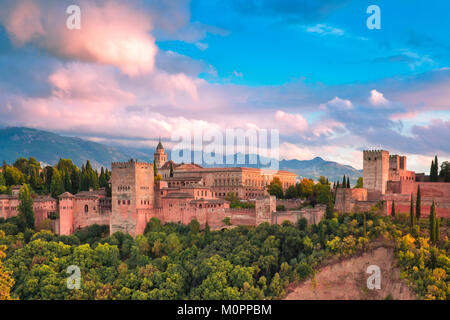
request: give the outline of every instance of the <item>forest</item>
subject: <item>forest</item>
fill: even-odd
[[[436,243],[430,243],[426,223],[410,228],[408,216],[399,214],[395,217],[383,217],[371,212],[328,217],[316,225],[308,225],[304,218],[294,225],[285,221],[282,225],[262,224],[256,227],[238,227],[212,232],[207,224],[203,230],[195,219],[188,225],[170,223],[162,225],[155,217],[148,223],[144,235],[139,235],[134,239],[128,235],[118,232],[110,236],[108,227],[94,225],[69,236],[58,236],[47,230],[36,232],[29,228],[20,233],[13,221],[0,220],[0,242],[3,264],[0,268],[0,289],[12,299],[282,299],[288,285],[313,276],[320,269],[320,265],[330,257],[347,257],[359,251],[369,249],[371,240],[382,237],[394,242],[402,277],[409,281],[420,299],[448,299],[450,266],[448,234]],[[81,273],[81,289],[70,290],[67,285],[67,268],[72,265],[79,266]]]
[[[56,166],[38,169],[39,163],[32,159],[19,158],[13,165],[4,164],[0,177],[0,189],[9,194],[12,185],[24,184],[19,196],[21,203],[18,216],[0,220],[0,299],[252,299],[279,299],[284,297],[288,285],[314,276],[329,258],[345,258],[370,249],[372,239],[383,239],[395,244],[395,252],[402,277],[408,282],[420,299],[439,299],[446,300],[450,298],[449,219],[437,219],[434,204],[428,219],[414,213],[413,202],[409,214],[393,211],[392,216],[380,216],[376,205],[370,211],[339,215],[333,211],[333,193],[325,177],[316,184],[306,178],[282,196],[301,196],[310,202],[327,203],[326,216],[316,225],[307,223],[306,219],[299,219],[295,225],[286,221],[279,225],[262,224],[256,227],[235,226],[229,229],[212,231],[207,224],[202,228],[195,219],[188,225],[170,223],[163,225],[155,217],[147,224],[144,234],[134,238],[119,231],[111,235],[108,226],[93,225],[85,229],[78,230],[71,236],[55,235],[49,230],[34,230],[31,194],[73,192],[106,186],[111,172],[102,169],[100,173],[93,170],[89,162],[79,170],[70,160],[61,159]],[[70,265],[80,269],[80,289],[70,289],[67,283],[72,274],[67,272]],[[268,186],[275,194],[280,191],[277,181]],[[351,188],[348,179],[344,177],[341,187]],[[230,195],[230,203],[239,202]]]

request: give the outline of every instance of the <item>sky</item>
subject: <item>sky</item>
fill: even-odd
[[[441,161],[450,159],[450,21],[450,1],[308,0],[228,0],[116,1],[94,0],[3,0],[0,10],[0,126],[26,126],[84,138],[108,144],[135,147],[155,147],[160,136],[166,147],[172,147],[171,136],[175,129],[213,128],[222,131],[230,128],[280,130],[280,159],[310,159],[318,157],[362,168],[362,149],[386,149],[392,154],[408,155],[408,169],[426,173],[435,154]],[[73,3],[81,7],[81,29],[71,30],[66,27],[67,7]],[[370,15],[366,11],[371,4],[380,7],[381,29],[368,29],[366,22]]]

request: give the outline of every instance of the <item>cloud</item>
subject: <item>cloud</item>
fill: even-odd
[[[310,33],[316,33],[322,35],[332,35],[343,36],[345,33],[345,31],[341,29],[332,27],[325,24],[317,24],[313,26],[309,26],[305,27],[306,31]]]
[[[306,119],[300,114],[289,114],[284,112],[280,110],[278,110],[275,114],[275,118],[279,123],[280,121],[281,126],[280,126],[285,132],[293,134],[298,133],[305,133],[308,128],[308,123]]]
[[[385,106],[389,104],[389,100],[385,99],[383,94],[374,89],[372,90],[371,91],[371,95],[369,99],[370,103],[374,106]]]
[[[117,1],[106,1],[96,2],[80,1],[82,20],[81,30],[70,30],[65,27],[65,20],[68,16],[60,12],[65,12],[63,3],[56,4],[51,1],[44,1],[38,2],[27,0],[19,0],[13,2],[9,1],[0,19],[14,43],[19,47],[29,43],[46,50],[52,54],[64,59],[92,62],[117,66],[125,74],[132,76],[152,72],[154,65],[154,60],[157,50],[154,37],[149,33],[153,29],[151,17],[149,14]]]

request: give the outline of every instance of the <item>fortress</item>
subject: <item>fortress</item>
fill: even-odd
[[[167,161],[167,155],[160,141],[153,158],[158,170],[158,179],[155,179],[154,164],[134,161],[112,163],[111,180],[111,197],[107,196],[105,190],[82,191],[74,195],[66,192],[59,196],[59,201],[50,197],[38,197],[34,199],[35,224],[38,229],[44,220],[50,219],[53,231],[58,234],[68,235],[79,229],[94,224],[109,225],[111,234],[120,231],[136,236],[143,233],[146,225],[152,217],[158,218],[162,223],[179,222],[187,224],[195,218],[203,227],[207,222],[212,229],[227,228],[234,225],[257,225],[263,222],[274,223],[281,223],[286,220],[294,223],[303,216],[311,223],[317,223],[322,218],[326,207],[318,205],[314,208],[305,208],[298,211],[276,212],[276,199],[268,194],[267,185],[276,177],[280,179],[284,190],[296,183],[296,174],[285,171],[275,171],[271,172],[254,168],[235,167],[225,168],[204,168],[196,164],[177,164],[172,161]],[[8,218],[18,214],[17,208],[19,204],[18,195],[20,189],[16,188],[12,195],[0,195],[0,217]],[[232,191],[239,197],[255,204],[255,208],[245,209],[233,209],[225,198]]]
[[[337,188],[336,193],[335,210],[341,213],[362,210],[370,210],[373,206],[377,205],[383,214],[390,215],[393,201],[396,212],[409,213],[411,194],[416,202],[418,186],[420,186],[421,198],[421,216],[428,216],[432,202],[435,201],[436,207],[436,213],[438,217],[450,218],[450,183],[440,182],[429,182],[424,174],[417,174],[413,171],[407,171],[407,160],[406,156],[390,155],[388,151],[382,150],[368,150],[363,152],[363,188],[348,189],[344,188]]]

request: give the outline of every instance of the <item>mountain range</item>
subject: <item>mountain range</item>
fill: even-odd
[[[72,159],[75,165],[80,166],[89,159],[94,168],[110,167],[111,162],[126,161],[132,158],[144,161],[152,162],[155,149],[141,149],[129,147],[111,146],[74,137],[63,136],[55,133],[36,129],[21,127],[9,127],[0,129],[0,160],[4,160],[8,163],[13,163],[18,157],[34,157],[43,164],[56,164],[60,158]],[[352,183],[356,182],[357,178],[362,175],[362,170],[358,170],[350,166],[331,161],[327,161],[319,157],[309,160],[280,160],[279,165],[280,169],[295,172],[298,176],[317,180],[321,176],[325,176],[331,181],[341,181],[343,175],[349,176]],[[240,166],[257,167],[257,165],[249,165],[249,155],[245,155],[245,164]],[[233,165],[209,165],[210,166],[235,166]],[[191,159],[195,159],[193,151]],[[200,164],[207,167],[208,165]]]

